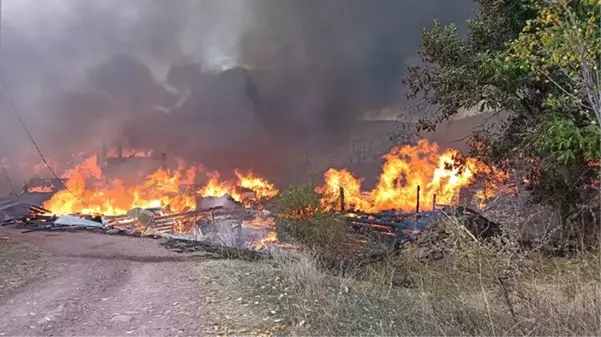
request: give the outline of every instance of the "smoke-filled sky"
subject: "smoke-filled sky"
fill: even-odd
[[[199,158],[209,158],[224,165],[239,166],[241,161],[264,160],[270,152],[344,129],[362,112],[402,103],[404,94],[400,81],[408,64],[416,62],[421,30],[437,18],[460,25],[473,14],[474,2],[466,0],[89,0],[3,0],[0,67],[3,90],[0,108],[0,156],[14,156],[32,147],[7,102],[8,96],[13,100],[43,151],[50,156],[65,156],[99,147],[102,143],[147,148]]]

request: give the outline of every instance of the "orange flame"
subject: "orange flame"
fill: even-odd
[[[252,246],[252,249],[259,250],[263,249],[271,245],[273,245],[279,242],[276,231],[271,231],[266,234],[266,236],[262,240]]]
[[[29,193],[48,193],[53,191],[55,187],[51,186],[37,186],[35,187],[30,187],[27,189]]]
[[[271,183],[259,177],[255,176],[252,172],[248,172],[246,175],[242,174],[239,170],[235,170],[235,173],[238,179],[238,186],[249,189],[255,192],[255,197],[260,200],[263,199],[271,199],[279,194],[279,190]]]
[[[196,192],[203,197],[219,197],[228,194],[235,200],[239,202],[247,202],[241,192],[240,188],[245,188],[253,191],[254,193],[252,200],[260,200],[272,198],[279,194],[279,190],[271,183],[264,179],[256,176],[253,172],[250,171],[243,175],[240,170],[234,170],[238,181],[221,181],[219,172],[212,172],[208,174],[210,178],[206,185]]]
[[[345,170],[329,169],[325,175],[325,184],[315,190],[323,195],[322,204],[331,208],[338,203],[340,187],[344,188],[345,204],[358,210],[373,212],[389,209],[409,211],[417,209],[417,187],[420,186],[420,205],[432,205],[436,196],[436,204],[454,204],[460,189],[473,183],[477,175],[483,174],[494,178],[487,183],[486,191],[477,193],[484,201],[494,195],[498,182],[507,178],[507,175],[473,158],[467,158],[462,166],[457,164],[458,151],[448,150],[441,154],[437,144],[422,140],[415,146],[406,146],[395,148],[383,156],[385,160],[377,185],[370,192],[361,189],[362,180]],[[196,196],[217,197],[229,194],[235,201],[248,202],[240,189],[245,188],[254,191],[254,200],[262,200],[275,197],[279,192],[274,185],[250,172],[235,171],[236,180],[221,180],[218,172],[208,173],[209,179],[206,185],[194,192],[180,189],[185,185],[193,185],[198,171],[205,169],[200,166],[187,166],[180,160],[177,170],[159,169],[147,177],[143,183],[131,186],[120,180],[107,181],[98,165],[96,156],[92,156],[64,174],[63,178],[68,178],[67,189],[56,193],[44,206],[57,214],[94,213],[109,215],[124,214],[132,208],[166,207],[173,212],[192,210],[196,207]]]
[[[237,182],[220,181],[220,176],[218,172],[209,173],[210,178],[207,184],[196,192],[186,189],[194,185],[197,172],[205,170],[201,165],[186,165],[184,161],[178,159],[178,169],[174,170],[160,168],[146,177],[143,183],[132,186],[118,179],[109,181],[104,177],[101,169],[98,165],[97,156],[94,155],[63,174],[63,178],[67,178],[66,189],[58,192],[43,206],[57,214],[70,214],[79,213],[88,214],[121,215],[133,208],[148,208],[163,207],[168,212],[181,212],[196,209],[196,195],[207,196],[221,196],[229,193],[236,201],[243,201],[240,186],[253,190],[256,198],[272,198],[279,192],[274,185],[250,172],[243,174],[236,170]],[[132,156],[141,156],[141,152],[135,152]]]
[[[369,196],[365,193],[361,191],[361,187],[362,179],[356,178],[353,174],[346,170],[329,169],[324,175],[326,184],[316,189],[316,192],[325,196],[322,200],[322,202],[326,208],[336,206],[332,204],[337,202],[340,194],[340,187],[344,187],[345,204],[351,205],[357,209],[370,209],[371,206],[368,200]]]
[[[316,192],[323,194],[322,202],[327,206],[333,207],[338,202],[340,186],[344,188],[345,204],[359,210],[374,212],[390,209],[409,211],[415,210],[417,205],[417,188],[420,187],[420,205],[432,205],[436,196],[436,204],[454,204],[460,188],[471,185],[476,174],[484,172],[500,176],[502,174],[473,158],[467,158],[464,166],[456,165],[456,159],[459,153],[453,149],[440,154],[438,145],[421,139],[416,146],[406,146],[395,148],[383,156],[385,160],[379,180],[375,188],[368,192],[361,192],[361,180],[356,178],[348,171],[331,169],[325,174],[325,185],[317,188]]]
[[[196,206],[195,197],[187,193],[180,193],[181,179],[190,179],[190,172],[172,171],[160,169],[148,176],[143,184],[128,187],[123,181],[116,179],[109,182],[103,180],[102,172],[97,165],[96,156],[92,156],[74,168],[67,171],[62,177],[68,178],[66,185],[67,189],[57,192],[51,199],[44,203],[44,207],[57,214],[72,214],[76,213],[89,214],[117,215],[124,214],[129,210],[136,207],[147,208],[164,206],[168,205],[171,211],[176,212],[194,210]]]
[[[235,184],[231,182],[225,181],[220,181],[220,174],[217,172],[212,172],[207,174],[210,178],[206,185],[196,192],[203,197],[219,197],[224,195],[229,194],[234,200],[239,201],[241,200],[241,194],[238,192]]]

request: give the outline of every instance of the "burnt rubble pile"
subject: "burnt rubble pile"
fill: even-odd
[[[116,216],[95,216],[79,214],[58,216],[39,206],[16,202],[7,204],[0,211],[3,216],[1,226],[13,226],[24,229],[24,232],[41,231],[62,231],[85,230],[112,235],[122,235],[163,239],[162,245],[179,253],[202,250],[217,253],[223,256],[243,258],[258,256],[246,251],[251,250],[259,250],[265,248],[265,244],[260,244],[273,232],[274,220],[268,211],[247,209],[227,195],[217,198],[199,198],[196,211],[164,214],[162,208],[134,208],[125,214]]]
[[[221,256],[250,259],[264,258],[264,255],[251,253],[248,251],[266,251],[275,245],[287,246],[278,240],[276,221],[267,209],[247,209],[227,195],[221,197],[197,199],[196,211],[165,214],[161,208],[135,208],[122,215],[112,216],[69,215],[57,216],[42,207],[21,203],[8,203],[0,210],[4,216],[2,225],[14,225],[27,231],[62,231],[85,230],[114,235],[139,236],[160,239],[164,247],[178,253],[193,253],[201,251],[217,254]],[[342,212],[349,229],[360,237],[368,238],[357,253],[377,255],[386,254],[407,244],[415,244],[424,250],[422,255],[429,256],[437,250],[438,243],[445,238],[444,229],[437,225],[449,218],[458,222],[476,238],[486,238],[501,235],[501,226],[469,208],[458,206],[448,206],[434,205],[433,209],[410,213],[392,210],[375,213],[367,213],[349,210]]]
[[[31,205],[24,203],[12,203],[4,205],[0,211],[0,223],[9,223],[15,219],[20,219],[27,218],[32,212]]]
[[[420,255],[427,256],[432,254],[436,255],[440,241],[444,240],[446,236],[444,223],[451,221],[465,229],[472,237],[485,239],[502,235],[501,226],[497,223],[489,220],[477,212],[469,208],[461,206],[443,206],[432,210],[412,213],[391,210],[377,213],[368,213],[352,211],[345,212],[346,221],[352,231],[372,237],[379,237],[379,242],[387,242],[388,247],[398,249],[404,245],[413,244],[420,247]]]
[[[560,223],[557,210],[551,207],[540,204],[534,205],[532,201],[532,193],[527,189],[527,184],[517,179],[512,179],[504,186],[498,188],[495,195],[488,197],[482,206],[475,196],[477,188],[474,186],[462,189],[460,195],[459,203],[467,207],[478,208],[480,213],[487,218],[498,223],[502,223],[504,232],[512,233],[513,236],[518,237],[524,242],[529,242],[528,245],[544,244],[549,241],[554,233],[558,234],[560,229],[558,225]]]
[[[503,232],[499,224],[488,219],[476,212],[468,208],[460,206],[447,208],[444,217],[432,223],[429,227],[419,234],[412,237],[412,241],[419,249],[418,258],[423,261],[428,260],[436,260],[444,257],[444,251],[443,247],[447,242],[450,236],[449,227],[451,225],[456,229],[460,228],[469,236],[476,240],[485,240],[501,236]]]
[[[14,219],[26,218],[30,215],[32,206],[41,209],[39,206],[51,197],[48,193],[35,193],[37,194],[21,195],[17,195],[5,198],[0,198],[0,223],[9,222]]]

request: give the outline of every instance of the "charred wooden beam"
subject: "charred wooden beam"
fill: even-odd
[[[396,229],[402,229],[406,227],[399,223],[386,221],[376,220],[365,219],[359,218],[347,217],[346,220],[349,223],[356,223],[369,224],[387,226]]]
[[[340,186],[339,188],[340,198],[340,208],[341,212],[344,212],[345,210],[345,200],[344,187]]]
[[[178,221],[186,221],[186,220],[190,221],[194,220],[195,221],[204,218],[206,218],[206,215],[200,214],[195,214],[191,215],[184,215],[168,217],[158,217],[154,219],[153,218],[153,223],[157,224],[160,223],[164,223]]]
[[[399,211],[394,211],[394,210],[375,213],[371,213],[360,211],[351,211],[353,210],[344,212],[344,214],[353,214],[361,216],[367,216],[377,218],[388,217],[399,218],[403,218],[415,216],[418,214],[414,212],[410,213]]]
[[[348,224],[351,226],[355,226],[360,227],[365,229],[369,229],[377,232],[381,234],[391,235],[395,235],[392,227],[387,225],[374,224],[370,223],[356,222],[349,222]]]
[[[417,187],[416,208],[416,213],[419,214],[420,208],[420,192],[421,188],[419,184]]]
[[[114,216],[104,216],[104,218],[108,221],[118,220],[130,218],[128,215],[116,215]]]
[[[268,253],[249,249],[226,246],[218,244],[200,241],[195,241],[179,239],[167,239],[159,244],[166,248],[178,251],[191,250],[193,249],[207,252],[217,254],[226,258],[235,259],[239,259],[255,261],[259,260],[272,258],[272,256]]]
[[[203,213],[207,213],[211,211],[212,210],[222,209],[224,207],[220,206],[210,208],[191,211],[187,212],[171,214],[160,216],[155,217],[155,221],[166,219],[181,217],[188,216],[199,215]]]
[[[44,208],[39,206],[31,205],[30,207],[30,211],[33,212],[38,213],[42,213],[51,214],[52,212]]]

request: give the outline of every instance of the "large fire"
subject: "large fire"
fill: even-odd
[[[239,187],[244,187],[253,191],[256,199],[270,198],[280,193],[273,185],[265,180],[257,177],[251,172],[243,175],[236,171],[237,182],[219,181],[219,173],[211,173],[208,184],[196,192],[192,188],[198,169],[192,166],[186,167],[180,161],[178,169],[173,170],[160,168],[145,178],[143,183],[131,185],[119,179],[109,180],[103,176],[102,171],[98,166],[96,156],[92,156],[80,164],[64,173],[63,177],[68,179],[66,188],[54,194],[52,198],[42,206],[56,214],[72,214],[76,213],[89,214],[116,215],[126,214],[130,210],[134,208],[154,208],[161,207],[173,213],[195,210],[196,206],[196,198],[199,194],[203,196],[221,196],[228,193],[237,201],[242,201],[242,195],[239,191]]]
[[[71,214],[75,213],[113,215],[125,214],[131,209],[137,207],[146,208],[168,206],[172,212],[192,210],[196,207],[195,198],[186,193],[180,193],[180,187],[182,179],[189,179],[190,172],[178,170],[174,171],[163,169],[159,169],[146,178],[145,182],[139,185],[129,186],[123,181],[117,179],[109,181],[103,177],[101,169],[97,165],[96,156],[92,156],[74,168],[67,171],[62,177],[69,179],[66,183],[67,188],[58,192],[42,206],[57,214]]]
[[[271,183],[264,179],[256,176],[251,171],[244,174],[238,170],[234,170],[238,181],[226,181],[220,180],[220,174],[217,172],[208,173],[210,178],[207,184],[198,190],[197,193],[203,197],[217,197],[228,194],[235,200],[239,202],[243,202],[246,200],[240,188],[245,188],[254,192],[254,197],[259,200],[272,198],[279,194],[279,190]]]
[[[344,188],[344,203],[354,209],[369,212],[375,212],[392,209],[407,211],[417,210],[418,196],[417,189],[420,188],[419,201],[420,205],[445,204],[454,204],[461,188],[472,184],[476,175],[481,174],[494,177],[496,181],[503,179],[507,176],[473,158],[465,159],[464,165],[458,165],[457,161],[459,153],[454,150],[449,150],[441,154],[438,145],[421,139],[416,146],[404,146],[393,149],[383,157],[385,161],[376,187],[370,191],[363,191],[361,187],[362,179],[358,179],[346,170],[329,169],[325,175],[325,184],[317,188],[317,192],[324,195],[322,202],[327,207],[334,207],[339,202],[340,194],[340,187]],[[489,189],[487,196],[491,197],[494,189]]]
[[[415,145],[395,148],[383,156],[384,164],[376,186],[370,192],[362,189],[362,181],[347,170],[330,169],[325,174],[325,183],[315,190],[323,195],[322,202],[324,206],[333,208],[339,205],[341,186],[344,190],[345,207],[368,212],[375,212],[390,209],[409,211],[415,210],[418,203],[417,189],[419,185],[419,202],[424,210],[434,204],[454,204],[461,188],[471,185],[480,174],[493,178],[484,190],[475,194],[484,201],[494,195],[497,183],[507,178],[506,174],[488,166],[474,158],[464,158],[463,165],[458,165],[459,152],[454,150],[441,152],[437,144],[422,140]],[[201,187],[192,188],[199,171],[204,171],[203,167],[187,166],[181,161],[177,169],[160,168],[145,178],[144,182],[132,185],[118,179],[110,180],[105,177],[97,163],[96,156],[92,156],[72,169],[66,171],[63,177],[68,179],[67,188],[56,193],[44,206],[56,214],[71,214],[76,213],[114,215],[124,214],[134,207],[149,208],[161,207],[171,212],[180,212],[194,210],[196,206],[196,197],[217,197],[229,194],[235,200],[248,205],[249,197],[245,190],[252,191],[251,201],[259,201],[275,197],[280,192],[273,184],[251,172],[235,171],[235,180],[223,180],[218,172],[208,172],[208,182]],[[131,156],[142,156],[151,152],[132,152]]]

